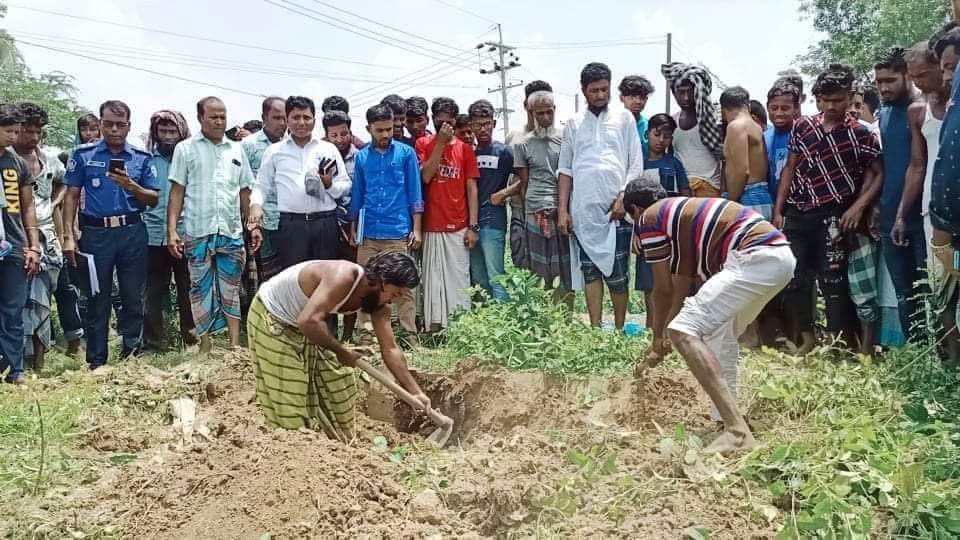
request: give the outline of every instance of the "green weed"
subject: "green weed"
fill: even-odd
[[[539,279],[526,271],[513,270],[500,278],[510,298],[509,302],[488,302],[460,315],[446,332],[446,350],[440,360],[472,358],[516,370],[538,370],[547,372],[569,374],[607,374],[628,372],[641,354],[646,341],[592,328],[574,318],[565,306],[553,303],[550,292],[542,287]]]

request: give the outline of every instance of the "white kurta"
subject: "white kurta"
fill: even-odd
[[[611,105],[597,116],[588,110],[577,114],[565,124],[560,153],[558,173],[570,176],[573,180],[569,207],[575,239],[599,270],[607,277],[613,272],[616,244],[616,223],[610,221],[610,208],[629,181],[641,177],[643,173],[643,158],[641,142],[633,115],[621,107]],[[582,280],[578,251],[571,253],[571,267],[575,285]]]

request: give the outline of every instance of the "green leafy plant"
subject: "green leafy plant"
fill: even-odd
[[[538,278],[526,271],[512,270],[500,278],[511,300],[507,302],[488,302],[460,315],[447,331],[447,352],[457,358],[475,358],[480,361],[498,364],[514,370],[538,370],[564,374],[613,373],[628,371],[641,354],[645,341],[593,328],[574,318],[565,306],[552,302],[552,293],[543,288]]]

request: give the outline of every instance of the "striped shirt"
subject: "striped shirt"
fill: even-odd
[[[728,253],[738,250],[742,251],[763,246],[785,246],[789,244],[783,234],[756,212],[735,202],[717,198],[698,198],[676,197],[663,200],[648,208],[643,214],[636,238],[642,248],[646,261],[652,264],[669,260],[672,274],[706,279],[720,271],[724,264]]]

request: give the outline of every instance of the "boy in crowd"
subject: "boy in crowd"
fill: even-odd
[[[764,149],[763,132],[750,113],[750,100],[748,92],[743,87],[732,87],[725,90],[720,97],[721,111],[727,126],[723,149],[724,158],[726,162],[725,183],[725,197],[751,208],[766,219],[770,219],[772,212],[772,200],[766,183],[767,169],[766,153]]]
[[[782,171],[787,162],[789,151],[789,142],[794,123],[799,116],[803,90],[788,78],[784,77],[777,80],[767,94],[767,111],[770,125],[764,133],[764,137],[768,166],[768,187],[771,197],[775,200]],[[789,334],[793,334],[783,326],[786,321],[782,293],[771,300],[758,318],[761,344],[773,347],[781,330]]]
[[[18,385],[25,385],[27,381],[23,374],[24,324],[23,310],[26,303],[28,279],[39,273],[41,256],[40,237],[37,225],[33,194],[34,179],[23,159],[6,148],[16,144],[24,117],[19,107],[11,104],[0,105],[0,175],[2,179],[3,199],[0,203],[2,215],[0,226],[0,239],[9,250],[0,260],[0,318],[0,373],[9,369],[4,381]]]
[[[474,147],[475,145],[475,140],[471,120],[468,114],[460,114],[457,115],[454,127],[456,137],[469,146]]]
[[[673,134],[677,127],[676,121],[669,115],[661,113],[653,116],[648,123],[648,149],[644,163],[643,178],[647,184],[660,183],[668,197],[684,196],[688,198],[691,194],[687,175],[682,163],[669,151],[673,140]],[[642,250],[635,246],[637,253],[636,290],[643,291],[647,314],[652,313],[653,275],[649,265],[644,259]]]
[[[623,78],[618,87],[620,95],[620,99],[624,107],[631,112],[636,120],[638,133],[640,137],[643,151],[645,155],[648,150],[648,120],[642,113],[648,101],[650,95],[654,92],[654,88],[651,82],[645,77],[637,75],[630,75]]]
[[[322,124],[325,134],[325,140],[333,144],[339,152],[345,166],[347,176],[352,180],[354,176],[356,157],[359,151],[352,141],[356,138],[352,132],[350,117],[341,111],[334,110],[324,114]],[[337,219],[340,230],[340,259],[352,262],[357,262],[357,248],[349,241],[350,221],[348,215],[348,210],[350,203],[350,190],[336,200],[337,206]],[[347,341],[352,338],[357,319],[357,314],[345,314],[342,333],[340,337],[341,341]]]
[[[814,91],[823,112],[796,121],[791,134],[788,161],[782,173],[772,222],[784,231],[797,259],[796,276],[784,292],[784,300],[796,317],[802,343],[798,354],[806,354],[815,346],[814,327],[814,287],[817,283],[825,299],[828,331],[844,339],[850,349],[854,349],[855,339],[860,330],[849,288],[846,240],[861,226],[865,214],[879,194],[882,178],[879,140],[873,133],[848,114],[854,77],[850,67],[834,64],[818,77]]]
[[[459,109],[451,98],[437,97],[430,108],[437,134],[423,136],[416,141],[416,150],[421,166],[422,181],[425,186],[424,248],[423,259],[424,323],[428,331],[436,331],[449,325],[451,315],[459,309],[469,309],[469,251],[477,244],[480,228],[477,180],[480,176],[473,148],[456,137],[454,126]],[[408,111],[408,128],[410,120]]]
[[[478,183],[479,219],[480,230],[478,243],[471,251],[470,267],[472,284],[479,285],[497,300],[507,300],[507,295],[502,285],[496,282],[496,278],[504,273],[504,260],[507,224],[507,211],[504,204],[509,193],[507,184],[514,167],[513,152],[502,143],[493,140],[493,132],[496,127],[494,106],[488,100],[478,100],[467,109],[477,142],[476,151],[477,163],[480,174]]]
[[[413,148],[392,138],[396,131],[391,105],[382,104],[369,108],[366,114],[368,131],[372,142],[357,154],[350,199],[351,243],[358,246],[357,261],[364,266],[373,258],[387,252],[406,252],[419,250],[422,243],[422,217],[424,209],[420,171],[416,154]],[[416,310],[412,291],[405,291],[396,300],[401,325],[407,332],[416,333]],[[362,212],[364,219],[363,238],[358,238],[358,223]],[[362,319],[370,318],[361,314]]]

